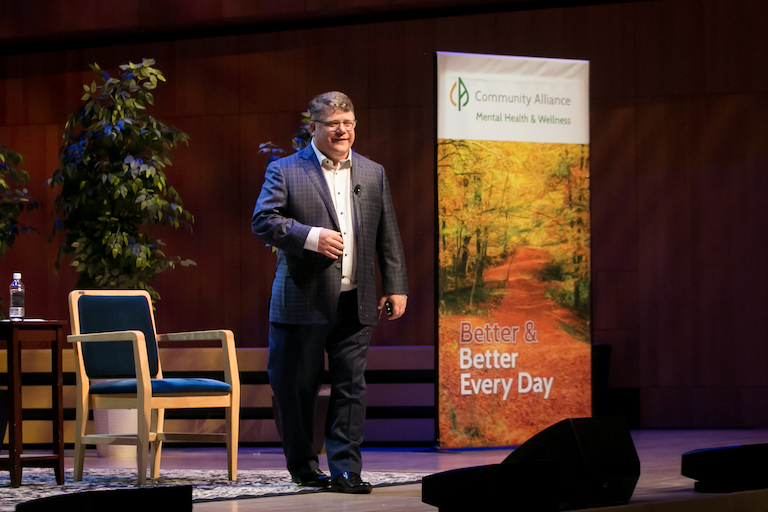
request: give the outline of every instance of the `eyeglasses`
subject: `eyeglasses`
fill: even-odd
[[[316,123],[322,124],[327,128],[331,130],[337,130],[341,124],[345,129],[349,131],[355,129],[357,122],[356,120],[334,121],[328,121],[312,120]]]

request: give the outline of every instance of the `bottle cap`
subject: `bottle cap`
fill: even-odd
[[[21,273],[17,272],[16,272],[14,273],[13,274],[13,280],[20,280],[22,276]]]

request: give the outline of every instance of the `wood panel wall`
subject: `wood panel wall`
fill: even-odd
[[[369,353],[366,379],[369,385],[365,428],[367,445],[429,445],[434,441],[435,427],[433,347],[425,346],[372,347]],[[238,348],[237,353],[241,382],[240,444],[280,444],[280,437],[274,419],[271,389],[267,380],[267,348]],[[23,383],[22,394],[24,445],[50,445],[52,438],[52,422],[50,385],[51,353],[49,349],[23,350],[22,359]],[[160,348],[164,376],[183,378],[212,374],[216,378],[223,378],[221,348]],[[204,410],[166,410],[166,432],[225,432],[224,409]],[[76,408],[75,359],[72,349],[65,349],[63,359],[63,375],[64,443],[74,444]],[[0,383],[7,383],[5,351],[0,351]],[[95,432],[92,413],[87,428],[89,433]],[[323,431],[322,421],[316,421],[321,436]],[[7,442],[7,433],[0,443]]]
[[[340,89],[352,96],[360,122],[355,149],[387,167],[405,246],[411,290],[409,309],[404,319],[376,327],[376,346],[434,344],[434,55],[435,50],[584,59],[591,61],[591,117],[594,341],[612,347],[609,383],[614,390],[635,390],[642,427],[768,427],[768,348],[764,325],[768,312],[768,267],[766,201],[768,194],[768,33],[768,6],[759,0],[658,0],[564,7],[532,2],[416,2],[334,2],[282,2],[222,0],[211,10],[197,3],[124,1],[117,12],[99,10],[103,2],[82,2],[78,16],[66,13],[61,1],[48,10],[3,6],[0,60],[0,142],[28,156],[33,192],[43,200],[43,209],[24,218],[41,233],[23,236],[0,263],[0,284],[21,270],[28,289],[28,311],[33,316],[66,317],[65,296],[76,280],[69,268],[53,274],[56,245],[47,242],[52,196],[41,184],[55,170],[63,121],[78,104],[82,83],[92,81],[87,64],[94,61],[110,69],[127,60],[154,57],[169,80],[157,91],[155,116],[191,134],[190,146],[179,149],[168,175],[197,219],[193,232],[160,232],[169,252],[197,260],[197,267],[166,272],[159,281],[158,327],[162,331],[216,327],[233,328],[239,347],[266,347],[267,309],[274,256],[250,234],[248,221],[263,177],[264,159],[257,151],[259,142],[272,141],[287,147],[309,98],[328,89]],[[281,23],[296,18],[295,28]]]

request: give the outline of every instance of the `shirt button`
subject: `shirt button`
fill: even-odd
[[[337,263],[336,265],[337,266],[335,267],[340,269],[341,267],[341,263]]]

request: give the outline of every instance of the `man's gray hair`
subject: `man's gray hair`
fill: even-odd
[[[309,102],[310,119],[314,121],[320,120],[320,117],[325,109],[329,109],[332,113],[337,111],[348,112],[354,112],[354,107],[350,99],[346,94],[336,91],[332,91],[318,95]]]

